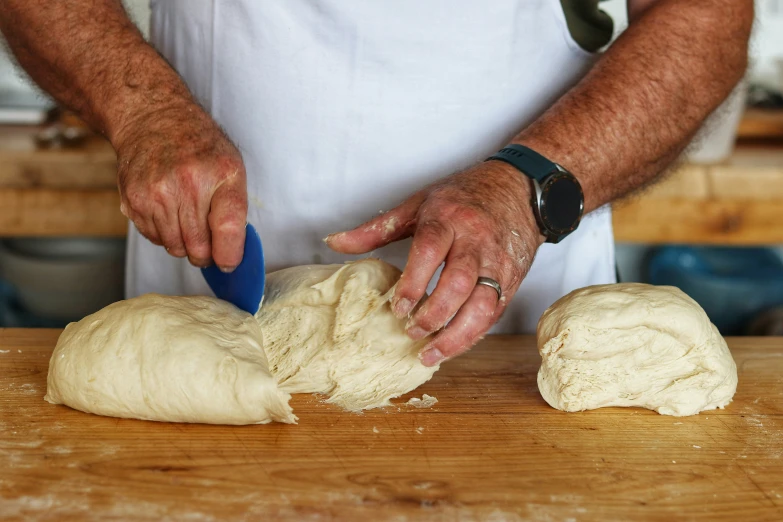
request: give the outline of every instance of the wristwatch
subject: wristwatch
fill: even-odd
[[[584,208],[584,196],[581,186],[575,176],[562,167],[529,148],[521,145],[511,144],[490,157],[485,161],[496,160],[510,164],[531,180],[534,188],[532,192],[532,206],[537,223],[547,242],[558,243],[576,229],[582,217]]]

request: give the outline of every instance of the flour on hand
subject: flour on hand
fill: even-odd
[[[537,340],[543,363],[538,374],[538,387],[543,397],[552,407],[566,411],[579,411],[611,406],[638,406],[654,410],[661,414],[679,416],[694,415],[701,411],[724,407],[731,402],[737,386],[737,368],[724,340],[698,304],[676,287],[635,284],[613,284],[593,286],[577,290],[560,299],[543,314],[538,324]]]

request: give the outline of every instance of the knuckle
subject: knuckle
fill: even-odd
[[[183,191],[187,193],[198,193],[203,180],[202,172],[202,168],[200,164],[192,161],[187,161],[175,167],[174,173],[178,183]]]
[[[125,198],[130,211],[134,213],[145,214],[148,207],[148,203],[149,199],[143,190],[141,190],[136,187],[127,187],[125,191]]]
[[[442,327],[447,319],[442,312],[443,308],[442,306],[436,306],[430,307],[424,313],[417,317],[416,324],[428,332],[432,332]]]
[[[397,286],[395,294],[395,301],[403,300],[404,299],[415,303],[419,301],[427,288],[419,288],[407,281],[403,282],[401,279]]]
[[[477,300],[479,301],[475,304],[478,317],[490,317],[493,315],[497,305],[496,303],[497,299],[496,295],[494,294],[494,290],[490,289],[493,293],[489,298]]]
[[[197,227],[199,228],[185,229],[183,231],[183,239],[188,252],[191,255],[197,255],[201,254],[201,257],[205,257],[209,254],[210,244],[210,235],[203,227]]]
[[[171,203],[173,200],[174,193],[167,182],[163,180],[159,180],[154,182],[149,186],[147,200],[164,207]]]
[[[425,221],[421,222],[417,228],[417,233],[426,238],[430,238],[439,239],[446,233],[446,229],[440,219],[428,219]]]
[[[449,273],[447,287],[450,292],[460,295],[466,295],[473,291],[476,283],[476,276],[468,270],[459,268],[453,268]]]
[[[468,206],[461,206],[454,211],[454,217],[464,226],[469,229],[476,229],[481,228],[484,224],[484,215],[476,209]]]
[[[238,178],[242,178],[245,176],[244,165],[240,159],[232,155],[228,155],[218,159],[215,175],[216,179],[221,182],[228,181]]]
[[[210,221],[210,226],[212,233],[218,235],[231,234],[235,233],[245,226],[245,221],[241,219],[236,219],[232,218],[230,219],[222,219],[215,222]]]

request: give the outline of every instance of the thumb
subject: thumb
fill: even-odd
[[[244,252],[245,230],[247,215],[247,194],[244,176],[240,176],[219,186],[212,197],[208,219],[212,241],[212,256],[214,263],[223,270],[230,271],[237,267],[242,260]]]
[[[337,252],[348,254],[363,254],[391,243],[405,238],[411,235],[415,225],[415,220],[418,210],[425,198],[425,194],[421,193],[411,197],[395,208],[372,219],[352,230],[330,234],[325,240],[328,246]]]

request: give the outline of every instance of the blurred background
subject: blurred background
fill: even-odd
[[[730,99],[711,116],[678,165],[658,184],[613,206],[619,280],[677,285],[699,302],[724,335],[783,335],[783,0],[757,0],[757,19],[751,50],[751,68]],[[128,224],[120,212],[115,181],[115,156],[109,145],[69,113],[59,110],[24,78],[6,52],[0,49],[0,286],[0,327],[60,327],[123,297],[124,238]],[[149,18],[148,0],[125,1],[129,11],[146,35]],[[625,0],[610,0],[603,7],[614,19],[616,35],[626,27]]]

